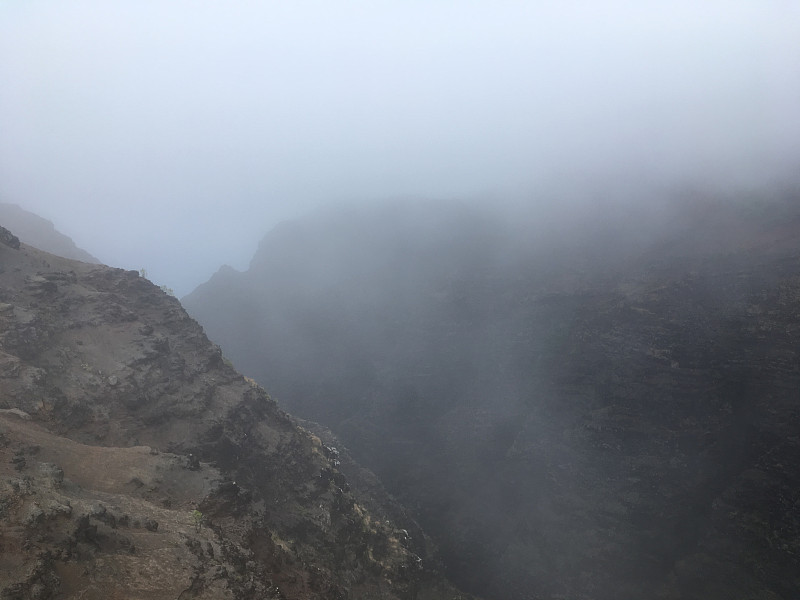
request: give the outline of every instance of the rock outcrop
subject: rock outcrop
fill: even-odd
[[[409,527],[367,509],[374,497],[356,494],[340,470],[336,452],[285,414],[261,387],[237,372],[175,299],[133,272],[63,259],[23,244],[17,249],[0,244],[0,597],[5,599],[320,598],[465,599],[437,573],[424,535],[415,540],[401,532]]]
[[[13,249],[18,250],[20,246],[20,242],[18,238],[14,235],[7,229],[3,227],[0,227],[0,243],[1,243]]]

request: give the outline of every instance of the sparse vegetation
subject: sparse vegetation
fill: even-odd
[[[158,285],[159,289],[166,294],[175,297],[175,293],[174,290],[166,285]],[[148,271],[144,268],[142,268],[138,271],[141,277],[149,280],[148,277]]]
[[[191,515],[196,531],[200,532],[205,521],[205,517],[202,512],[196,509],[191,512]]]

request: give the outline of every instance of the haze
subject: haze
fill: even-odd
[[[654,184],[759,185],[784,176],[800,164],[800,8],[796,2],[426,2],[126,2],[0,2],[0,201],[14,202],[51,220],[82,247],[109,265],[148,270],[151,279],[186,294],[224,263],[244,269],[259,240],[276,222],[329,202],[394,198],[510,198],[534,202],[550,184],[579,177],[589,181],[631,177]]]

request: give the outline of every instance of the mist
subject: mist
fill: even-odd
[[[328,428],[343,453],[374,472],[439,547],[444,573],[459,586],[488,599],[577,598],[797,597],[799,450],[796,433],[798,256],[800,168],[800,9],[795,2],[563,2],[423,3],[150,1],[0,2],[0,198],[50,220],[82,249],[109,265],[145,271],[153,283],[171,288],[227,359],[309,429]],[[145,375],[159,381],[152,394],[133,380],[131,406],[162,395],[182,366],[165,355]],[[190,321],[158,290],[129,273],[123,277],[167,304],[170,334]],[[109,397],[124,390],[121,375]]]
[[[279,225],[264,237],[247,272],[222,269],[181,302],[238,369],[261,384],[293,415],[328,428],[360,464],[372,470],[438,544],[447,574],[461,589],[487,599],[574,598],[730,598],[739,593],[797,597],[795,551],[767,537],[797,530],[794,503],[800,481],[783,456],[796,456],[796,342],[797,241],[800,228],[797,187],[768,194],[714,194],[691,188],[637,196],[637,185],[598,187],[594,206],[566,190],[547,209],[511,213],[458,202],[330,207]],[[769,514],[775,521],[754,537],[747,525],[758,514]]]
[[[800,8],[793,2],[558,3],[532,2],[455,3],[191,2],[0,2],[0,201],[16,203],[49,219],[97,258],[115,266],[146,269],[153,280],[186,294],[224,262],[244,269],[262,235],[278,222],[331,202],[395,198],[512,198],[526,204],[566,181],[608,181],[631,176],[647,183],[697,182],[713,185],[764,183],[791,171],[800,155],[800,53]]]

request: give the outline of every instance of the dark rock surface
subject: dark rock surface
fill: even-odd
[[[415,543],[399,532],[409,527],[370,512],[375,497],[353,492],[326,445],[281,411],[263,389],[234,370],[175,299],[133,272],[59,258],[22,244],[19,251],[0,244],[0,551],[0,598],[165,599],[169,598],[466,599],[433,570],[437,566],[422,535]],[[386,505],[383,512],[402,513]]]
[[[4,227],[0,227],[0,243],[1,243],[15,250],[19,249],[20,243],[19,239],[14,235],[10,231]]]
[[[393,208],[322,214],[282,226],[266,236],[247,273],[226,270],[184,299],[186,307],[245,372],[266,385],[291,412],[328,425],[412,512],[443,549],[449,575],[466,588],[495,599],[791,599],[800,597],[800,364],[800,195],[794,192],[733,199],[689,194],[650,213],[631,204],[565,220],[504,222],[455,206],[437,210]]]

